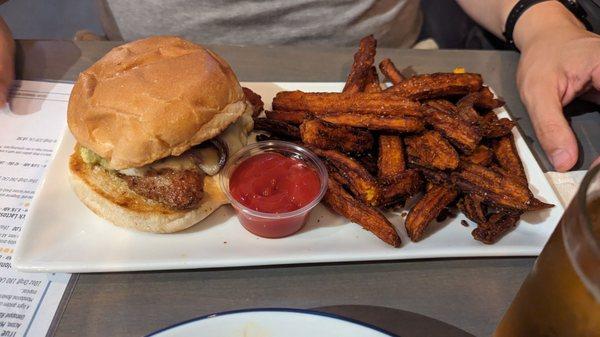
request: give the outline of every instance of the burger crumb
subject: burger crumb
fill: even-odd
[[[464,227],[469,227],[469,225],[467,221],[465,220],[461,220],[461,225],[466,226]]]
[[[227,244],[228,242],[227,241],[223,241],[223,244]]]
[[[401,215],[404,219],[408,214],[408,212],[407,211],[403,211],[402,213],[401,211]]]

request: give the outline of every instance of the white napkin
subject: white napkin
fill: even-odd
[[[570,202],[573,198],[579,187],[584,177],[587,172],[586,170],[581,170],[579,171],[572,171],[563,173],[559,172],[546,172],[545,174],[548,180],[551,184],[558,196],[563,206],[566,207]]]

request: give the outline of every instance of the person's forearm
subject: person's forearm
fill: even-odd
[[[482,26],[495,35],[500,38],[503,38],[502,33],[504,30],[504,25],[511,10],[517,2],[517,0],[457,0],[457,2],[467,14]]]
[[[517,47],[522,50],[532,43],[541,34],[552,34],[559,33],[559,35],[569,34],[574,30],[580,30],[584,26],[564,6],[557,1],[545,1],[534,5],[525,11],[521,16],[514,27],[513,38]],[[517,2],[517,0],[456,0],[465,12],[481,25],[497,36],[503,39],[502,33],[509,13]]]

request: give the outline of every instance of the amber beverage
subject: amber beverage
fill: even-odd
[[[589,171],[575,197],[565,212],[559,224],[536,261],[534,266],[494,333],[494,337],[534,337],[538,336],[551,337],[557,336],[589,337],[600,336],[600,165]]]

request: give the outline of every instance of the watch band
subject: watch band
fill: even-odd
[[[513,34],[515,25],[518,20],[523,13],[532,6],[539,3],[544,2],[550,0],[519,0],[512,9],[509,14],[506,21],[505,25],[505,29],[503,33],[506,43],[512,48],[517,49],[514,43]]]
[[[507,18],[503,35],[507,44],[513,49],[517,49],[514,43],[513,34],[516,23],[522,14],[533,5],[550,0],[519,0],[511,10]],[[572,0],[557,0],[572,13],[583,23],[588,30],[592,30],[592,26],[587,19],[587,15],[582,7]]]

